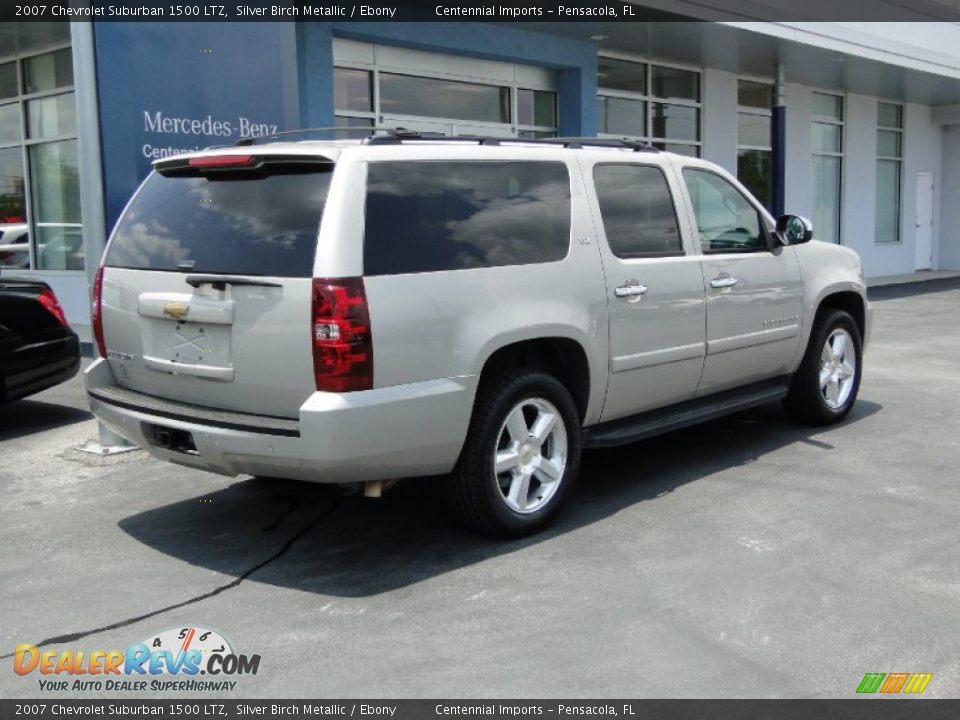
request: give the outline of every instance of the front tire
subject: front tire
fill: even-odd
[[[828,425],[842,421],[852,409],[858,393],[862,370],[862,340],[858,326],[850,314],[842,310],[825,310],[816,318],[804,358],[793,380],[784,404],[792,416],[801,421],[821,425]]]
[[[447,486],[448,501],[456,516],[465,524],[495,537],[517,537],[537,532],[555,518],[572,489],[578,473],[582,444],[580,420],[576,405],[565,387],[551,375],[537,371],[516,371],[485,384],[480,388],[464,447]]]

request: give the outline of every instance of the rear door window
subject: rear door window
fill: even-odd
[[[567,166],[562,162],[438,161],[371,162],[368,169],[365,223],[364,274],[369,275],[401,274],[549,262],[564,259],[569,249],[571,207],[570,184]]]
[[[319,226],[330,181],[332,165],[324,163],[307,166],[280,165],[274,169],[260,172],[212,173],[208,175],[174,173],[169,176],[154,172],[138,192],[117,228],[105,261],[108,266],[149,270],[273,276],[284,277],[308,277],[312,275]]]
[[[675,208],[666,177],[659,167],[632,164],[601,164],[594,167],[594,181],[604,229],[611,250],[617,257],[628,258],[679,255],[683,253]]]

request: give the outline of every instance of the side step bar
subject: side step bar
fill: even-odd
[[[590,448],[615,447],[679,429],[781,399],[787,395],[791,377],[783,377],[755,384],[628,417],[585,428],[584,445]]]

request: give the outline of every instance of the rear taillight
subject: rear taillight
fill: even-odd
[[[44,289],[38,299],[41,305],[55,317],[63,327],[67,327],[68,325],[65,315],[53,291],[49,289]]]
[[[102,289],[104,269],[102,264],[98,269],[95,276],[93,287],[93,293],[91,317],[93,332],[100,357],[106,358],[106,349],[103,330],[102,317]]]
[[[314,368],[317,391],[344,392],[372,389],[373,384],[373,348],[369,314],[363,279],[357,278],[313,279],[312,335]]]

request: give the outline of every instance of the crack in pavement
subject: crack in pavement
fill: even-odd
[[[282,499],[287,505],[286,509],[281,512],[273,521],[262,529],[262,532],[268,532],[277,528],[283,521],[287,517],[293,513],[298,509],[299,505],[295,499],[291,497],[283,497]]]
[[[208,599],[238,586],[254,573],[284,556],[299,540],[316,527],[339,506],[339,497],[313,520],[292,536],[271,556],[250,568],[233,580],[208,592],[148,613],[90,630],[66,634],[45,639],[33,645],[39,648],[52,644],[72,642],[102,632],[129,626],[152,617]],[[0,655],[0,660],[12,658],[15,653]]]

